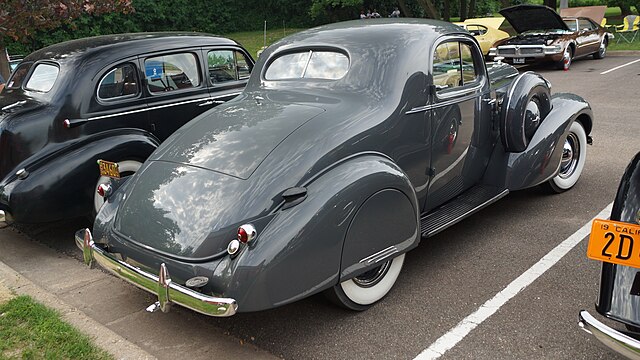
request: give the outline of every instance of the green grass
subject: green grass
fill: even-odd
[[[629,43],[622,39],[617,43],[621,35],[614,32],[613,34],[616,36],[609,45],[608,51],[623,50],[640,50],[640,34],[638,34],[633,42]]]
[[[70,325],[62,321],[58,313],[34,301],[29,296],[19,296],[0,306],[0,359],[113,359],[109,354],[93,345],[89,337],[82,334]]]
[[[249,32],[238,32],[223,35],[238,42],[246,48],[254,58],[257,58],[257,52],[263,47],[264,41],[264,35],[263,31],[253,31]],[[284,29],[279,29],[267,30],[266,37],[266,47],[287,35],[291,35],[304,29]]]

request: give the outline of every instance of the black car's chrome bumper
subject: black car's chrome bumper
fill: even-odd
[[[630,359],[640,359],[640,341],[619,332],[611,328],[597,320],[586,311],[582,310],[579,315],[579,325],[582,329],[591,334],[602,343],[609,348],[620,354],[625,356]]]
[[[159,308],[164,312],[169,311],[170,305],[174,303],[206,315],[221,317],[233,316],[237,310],[237,304],[234,299],[209,296],[172,282],[164,264],[161,265],[159,276],[149,273],[117,259],[111,254],[96,246],[89,229],[83,229],[76,232],[75,237],[76,244],[83,252],[84,262],[90,266],[95,262],[115,275],[145,290],[158,296],[158,302],[146,310],[152,311]]]

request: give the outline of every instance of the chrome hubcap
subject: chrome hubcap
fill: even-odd
[[[358,286],[363,287],[371,287],[375,285],[381,281],[389,270],[391,263],[391,259],[380,266],[364,273],[352,279]]]
[[[604,41],[602,41],[600,47],[600,53],[601,55],[605,53],[606,51],[606,45]]]
[[[565,141],[563,149],[560,171],[558,175],[562,178],[565,179],[571,176],[574,172],[577,166],[578,160],[579,162],[580,146],[579,141],[575,133],[570,133]]]

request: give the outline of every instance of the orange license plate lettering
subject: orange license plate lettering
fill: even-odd
[[[622,265],[640,268],[640,225],[608,220],[596,219],[593,222],[587,250],[587,257],[591,259]]]
[[[113,178],[120,178],[119,168],[117,163],[107,161],[103,160],[98,160],[99,170],[100,168],[100,174],[101,176],[105,176]]]

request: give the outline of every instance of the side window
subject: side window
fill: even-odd
[[[473,50],[470,44],[458,42],[445,42],[437,46],[434,53],[433,68],[433,81],[437,90],[443,90],[463,86],[475,81],[478,77],[473,57]]]
[[[249,77],[252,69],[251,63],[243,53],[239,51],[227,50],[214,50],[208,52],[207,56],[208,62],[208,71],[210,80],[212,85],[220,84],[231,81],[243,80]]]
[[[477,77],[475,65],[474,65],[472,49],[470,45],[464,43],[460,43],[461,62],[462,72],[463,85],[465,85],[476,80]]]
[[[53,87],[58,76],[60,70],[58,66],[51,64],[41,63],[37,64],[26,84],[25,89],[41,92],[46,92],[50,91]]]
[[[433,70],[433,81],[435,86],[439,90],[457,87],[462,85],[462,77],[460,63],[460,59],[459,42],[445,42],[438,45],[434,53]]]
[[[585,19],[579,19],[578,21],[580,30],[593,30],[594,28],[594,27],[591,22]]]
[[[8,81],[7,88],[17,88],[21,87],[33,63],[29,62],[30,63],[23,63],[18,66],[12,73]]]
[[[199,86],[201,81],[198,69],[198,61],[196,57],[193,53],[181,53],[177,54],[165,55],[145,59],[145,74],[148,88],[151,93],[166,92],[192,88]]]
[[[118,66],[107,73],[100,81],[97,92],[98,98],[104,100],[130,96],[134,96],[139,93],[139,89],[135,66],[129,62]]]
[[[208,69],[210,80],[213,85],[237,80],[236,68],[235,67],[234,52],[230,50],[215,50],[208,52]]]
[[[240,80],[246,79],[250,76],[252,69],[251,60],[250,62],[243,52],[236,51],[235,54],[236,54],[238,74]]]

